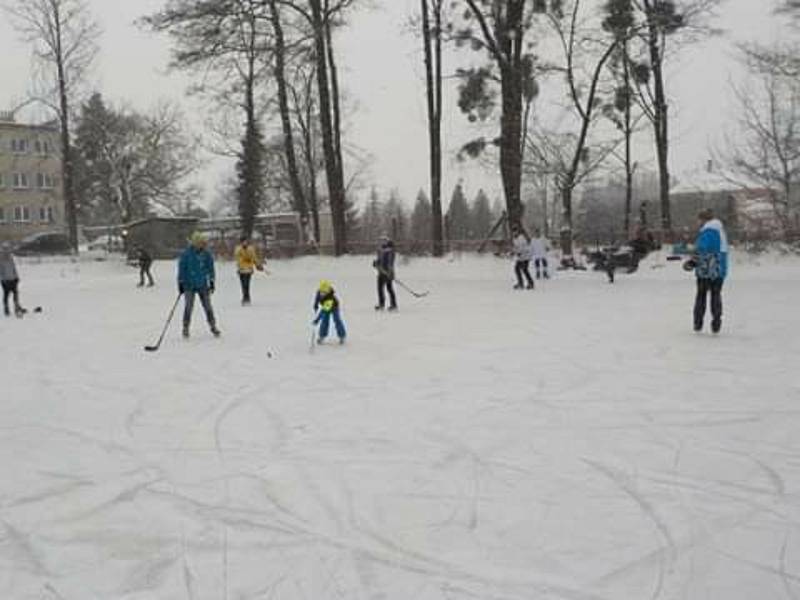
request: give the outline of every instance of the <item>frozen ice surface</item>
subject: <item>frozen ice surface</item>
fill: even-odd
[[[283,600],[778,599],[800,596],[800,260],[767,256],[759,261],[738,257],[725,291],[726,317],[722,336],[691,333],[692,278],[675,263],[621,277],[612,286],[598,273],[561,273],[532,292],[512,291],[511,265],[498,259],[417,260],[397,268],[404,282],[432,293],[419,301],[399,290],[400,313],[374,313],[374,281],[368,258],[274,261],[271,276],[256,276],[251,307],[239,307],[238,284],[232,265],[220,263],[215,303],[224,337],[214,340],[196,313],[190,341],[180,339],[179,315],[158,354],[147,353],[176,294],[172,263],[155,264],[156,289],[136,289],[136,272],[118,263],[21,263],[23,302],[45,312],[0,321],[0,507],[0,597],[10,600],[278,599]],[[316,284],[331,278],[341,297],[350,343],[309,350],[311,303]]]

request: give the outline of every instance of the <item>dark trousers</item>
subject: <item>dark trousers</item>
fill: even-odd
[[[710,293],[711,299],[712,329],[717,332],[721,325],[723,307],[722,306],[722,297],[721,293],[723,285],[723,279],[715,279],[697,278],[697,292],[694,309],[694,328],[698,330],[702,329],[707,306],[707,299]]]
[[[20,310],[18,287],[19,279],[15,279],[13,280],[3,280],[2,283],[4,314],[9,315],[10,313],[8,303],[10,296],[13,296],[15,310]]]
[[[529,260],[517,260],[515,266],[515,272],[517,280],[517,286],[521,288],[524,287],[523,280],[523,275],[527,283],[528,288],[534,288],[534,282],[531,276],[529,268],[530,262]]]
[[[397,307],[396,295],[394,290],[392,278],[385,274],[379,273],[377,282],[379,306],[384,308],[386,298],[385,293],[388,291],[391,309]]]
[[[209,327],[215,328],[216,324],[215,317],[211,303],[209,289],[195,291],[184,291],[184,297],[185,303],[183,319],[184,328],[188,328],[190,324],[194,306],[195,296],[199,297],[200,302],[204,310]]]
[[[240,272],[239,275],[242,293],[242,303],[251,303],[250,292],[250,286],[252,277],[252,273],[244,273]]]
[[[139,287],[144,286],[145,282],[145,278],[147,278],[149,286],[154,286],[154,281],[150,270],[151,264],[149,263],[145,263],[140,265],[140,276]]]
[[[535,258],[534,262],[536,274],[536,278],[539,279],[542,275],[546,278],[549,278],[548,271],[548,263],[547,258]]]

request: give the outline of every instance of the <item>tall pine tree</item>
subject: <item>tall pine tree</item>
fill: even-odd
[[[470,221],[469,207],[461,183],[458,183],[454,189],[448,210],[449,240],[464,240],[469,239]]]

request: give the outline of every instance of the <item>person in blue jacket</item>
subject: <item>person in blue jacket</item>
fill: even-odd
[[[318,344],[323,344],[328,335],[331,318],[333,319],[340,344],[344,344],[347,334],[344,322],[341,317],[340,304],[333,287],[330,281],[324,280],[321,281],[315,297],[314,306],[314,310],[317,314],[314,321],[315,324],[319,323],[319,329],[317,341]]]
[[[204,235],[197,231],[191,236],[189,245],[180,256],[178,267],[178,292],[184,295],[185,304],[183,320],[183,337],[188,338],[195,297],[198,297],[204,310],[211,333],[216,337],[220,335],[211,303],[211,296],[215,289],[215,272],[213,256],[207,248],[207,241]]]
[[[714,216],[712,209],[705,209],[698,216],[700,223],[700,230],[695,245],[694,261],[697,284],[697,293],[694,308],[694,332],[702,332],[704,319],[707,307],[707,301],[709,294],[711,298],[710,306],[712,318],[711,327],[713,333],[719,333],[722,323],[723,306],[722,301],[722,287],[728,272],[728,245],[726,233],[722,222]]]

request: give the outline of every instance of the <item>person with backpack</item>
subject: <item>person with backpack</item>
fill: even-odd
[[[215,271],[213,255],[207,248],[207,241],[204,235],[198,231],[191,236],[189,245],[180,256],[178,266],[178,287],[179,293],[183,294],[185,305],[183,319],[183,337],[188,339],[195,298],[198,297],[204,310],[211,333],[217,338],[221,335],[216,323],[216,319],[211,302],[211,296],[215,290]]]
[[[529,268],[531,257],[531,239],[521,227],[517,226],[512,229],[512,238],[513,252],[515,259],[515,272],[517,283],[513,289],[534,289],[534,282],[531,276]],[[527,286],[523,280],[524,275]]]
[[[148,281],[148,287],[154,286],[154,280],[151,273],[152,257],[148,251],[142,246],[137,246],[136,253],[138,262],[140,279],[137,287],[143,287],[145,284],[145,277]]]
[[[702,331],[709,297],[710,295],[711,327],[712,332],[716,334],[721,331],[723,309],[722,296],[722,288],[728,273],[728,245],[726,233],[722,222],[715,217],[712,209],[705,209],[699,213],[700,230],[695,245],[695,252],[690,266],[694,267],[697,283],[697,292],[693,311],[695,332]]]
[[[378,249],[376,258],[373,262],[373,266],[378,272],[377,280],[378,300],[375,310],[384,310],[386,299],[386,292],[388,292],[389,298],[389,310],[394,311],[398,309],[397,299],[393,285],[395,274],[394,269],[396,254],[393,241],[388,236],[384,235],[381,239],[381,243]]]
[[[9,303],[9,298],[13,296],[14,310],[15,316],[22,317],[26,311],[21,305],[19,301],[19,277],[12,252],[11,244],[5,241],[0,248],[0,285],[2,286],[3,298],[3,308],[5,316],[10,316]]]
[[[250,243],[248,237],[243,235],[240,239],[240,243],[236,248],[234,254],[242,292],[242,298],[241,302],[242,306],[250,305],[251,301],[250,292],[250,287],[252,276],[256,270],[263,271],[263,266],[254,247]]]

